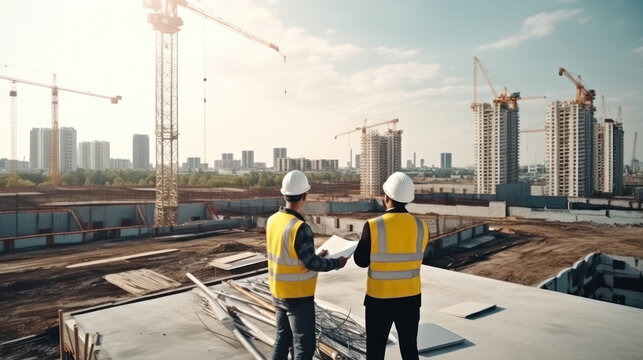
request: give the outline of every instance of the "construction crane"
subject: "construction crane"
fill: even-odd
[[[357,127],[354,129],[350,130],[337,134],[334,138],[336,139],[341,136],[351,134],[351,133],[360,131],[365,134],[366,130],[366,129],[386,124],[392,124],[392,130],[395,131],[396,129],[396,125],[399,121],[399,119],[395,118],[397,119],[379,121],[379,122],[373,124],[367,125],[367,119],[364,119],[364,125],[361,127]]]
[[[530,133],[541,132],[545,132],[545,129],[543,128],[539,129],[532,129],[520,130],[520,133]]]
[[[503,92],[499,94],[493,85],[489,76],[488,72],[480,60],[476,57],[474,57],[473,64],[473,103],[470,105],[473,110],[477,104],[477,69],[480,69],[493,95],[493,103],[497,103],[505,106],[509,105],[514,108],[517,107],[517,101],[521,100],[544,99],[546,96],[537,96],[521,97],[520,92],[511,93],[505,86]]]
[[[178,5],[183,7],[206,19],[216,22],[233,31],[251,40],[268,47],[282,56],[285,62],[286,58],[280,51],[278,46],[242,29],[213,14],[208,11],[185,0],[144,0],[143,5],[153,11],[146,16],[148,21],[156,31],[156,110],[155,121],[156,143],[156,183],[155,226],[160,227],[172,226],[178,224],[178,170],[179,166],[178,153],[178,32],[184,21],[178,16]]]
[[[11,89],[9,94],[10,98],[10,171],[9,186],[17,186],[18,179],[17,168],[17,99],[17,92],[16,83],[12,81],[11,85]]]
[[[12,82],[13,86],[10,94],[12,105],[12,123],[11,127],[15,129],[16,116],[15,114],[17,110],[13,110],[17,102],[17,92],[15,88],[16,83],[20,83],[35,86],[43,87],[51,89],[52,93],[51,107],[52,119],[51,144],[50,155],[51,181],[51,186],[56,186],[60,185],[59,139],[58,108],[58,93],[61,91],[102,98],[110,100],[112,104],[116,104],[123,98],[119,95],[113,96],[103,95],[87,91],[67,88],[57,86],[56,79],[56,74],[53,74],[53,81],[51,85],[43,83],[0,75],[0,79],[6,80]],[[12,133],[11,141],[12,157],[14,157],[13,153],[17,147],[17,137]]]
[[[560,67],[558,71],[558,76],[564,76],[570,80],[576,87],[576,97],[574,103],[587,106],[591,109],[594,110],[593,102],[596,96],[595,91],[586,89],[585,85],[580,75],[574,75],[569,72],[564,68]]]

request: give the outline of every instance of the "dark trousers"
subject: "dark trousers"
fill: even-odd
[[[312,359],[315,348],[315,310],[313,301],[307,301],[293,306],[282,303],[281,306],[276,307],[276,319],[277,331],[272,356],[272,360],[284,360],[288,358],[289,347],[293,347],[293,360],[308,360]]]
[[[419,306],[390,306],[394,304],[386,306],[381,306],[381,304],[366,304],[366,311],[367,356],[367,360],[380,360],[384,359],[386,348],[387,339],[392,325],[394,322],[397,330],[400,350],[403,360],[418,360],[417,338],[419,319],[420,317]]]

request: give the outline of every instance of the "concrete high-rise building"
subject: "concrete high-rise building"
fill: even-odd
[[[545,127],[546,137],[547,195],[554,196],[591,196],[594,188],[594,142],[595,122],[592,108],[569,101],[554,101],[548,105]]]
[[[473,105],[474,115],[475,140],[474,149],[474,158],[476,170],[476,192],[484,194],[495,194],[495,188],[497,184],[514,183],[518,181],[519,166],[518,161],[519,139],[519,114],[517,106],[511,103],[478,103]]]
[[[276,170],[279,164],[279,160],[277,159],[283,158],[287,158],[287,148],[273,148],[273,168]]]
[[[224,169],[232,169],[235,167],[233,155],[232,153],[222,153],[221,164],[221,168]]]
[[[92,167],[91,144],[91,142],[87,141],[83,141],[78,144],[78,167],[84,169],[91,169]]]
[[[354,165],[356,169],[360,169],[360,154],[356,154],[355,157],[355,165]]]
[[[622,124],[611,119],[605,119],[603,124],[595,122],[595,159],[594,163],[596,176],[594,180],[595,188],[596,192],[609,193],[616,195],[622,195],[623,191],[624,157],[624,134]]]
[[[110,162],[110,143],[106,141],[92,141],[92,152],[93,170],[104,170],[109,168]]]
[[[110,143],[106,141],[95,141],[97,140],[91,142],[85,141],[79,143],[78,150],[79,163],[77,167],[93,170],[104,170],[110,168]]]
[[[134,170],[149,170],[149,136],[145,134],[133,134],[133,153],[132,157],[133,167]]]
[[[382,192],[381,187],[385,180],[393,173],[401,169],[401,130],[394,130],[388,129],[384,134],[380,135],[376,130],[372,130],[362,133],[361,140],[360,163],[360,195],[367,197],[378,197]]]
[[[448,169],[452,168],[452,153],[441,153],[440,156],[440,168],[444,169]]]
[[[197,171],[201,170],[201,164],[200,157],[188,157],[187,159],[186,166],[186,170],[189,171]]]
[[[132,168],[132,164],[130,160],[128,159],[112,159],[114,158],[110,159],[110,169],[130,169]]]
[[[66,172],[73,171],[77,169],[77,147],[76,130],[71,127],[61,127],[59,130],[60,134],[59,135],[60,147],[59,151],[60,157],[60,172]]]
[[[420,159],[421,167],[422,168],[424,168],[425,163],[425,159]]]
[[[250,169],[254,168],[254,151],[252,150],[243,150],[242,153],[242,160],[241,167],[244,169]]]
[[[51,128],[33,128],[30,132],[30,169],[50,170],[51,139]]]

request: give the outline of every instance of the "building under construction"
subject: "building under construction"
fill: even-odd
[[[603,124],[597,122],[595,132],[595,141],[596,145],[595,160],[596,177],[595,182],[596,187],[595,190],[600,193],[610,193],[614,195],[622,195],[624,183],[624,133],[622,123],[606,118]]]
[[[483,194],[495,194],[497,184],[514,183],[518,181],[519,127],[519,116],[518,107],[513,103],[494,102],[494,103],[482,103],[474,105],[474,117],[475,137],[474,158],[476,166],[476,192]]]
[[[594,138],[595,122],[592,109],[577,103],[568,101],[555,101],[549,104],[546,117],[546,158],[548,175],[547,194],[551,196],[590,196],[593,192],[594,186],[593,182],[594,176]]]
[[[518,181],[519,165],[518,159],[519,155],[519,117],[518,100],[522,100],[520,93],[510,93],[506,87],[501,94],[496,91],[485,68],[477,57],[474,57],[473,65],[474,79],[473,103],[470,105],[474,113],[474,160],[476,171],[476,192],[480,194],[495,194],[497,184],[514,183]],[[477,69],[481,70],[493,94],[494,98],[491,103],[479,103],[477,97]]]
[[[382,185],[391,174],[401,169],[401,138],[402,130],[388,129],[384,134],[380,134],[377,130],[371,130],[363,132],[361,136],[360,173],[360,194],[365,197],[378,197],[381,193]]]

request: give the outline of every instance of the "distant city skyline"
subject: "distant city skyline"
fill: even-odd
[[[574,99],[574,85],[556,74],[560,65],[583,77],[588,87],[605,96],[612,116],[620,104],[623,108],[625,162],[630,161],[634,132],[643,133],[643,24],[638,18],[643,11],[643,2],[555,1],[542,2],[466,1],[456,6],[447,2],[407,1],[403,5],[382,1],[318,1],[294,2],[253,0],[234,2],[202,0],[214,13],[279,45],[288,58],[286,65],[275,53],[211,23],[204,27],[202,19],[180,8],[179,14],[185,23],[179,34],[179,133],[179,158],[203,153],[203,77],[217,78],[207,88],[207,152],[204,161],[213,164],[225,150],[236,154],[253,145],[256,158],[269,162],[274,143],[288,148],[290,157],[337,158],[345,165],[351,151],[359,152],[359,133],[334,141],[333,135],[360,125],[364,118],[372,120],[400,118],[399,128],[405,131],[401,157],[408,160],[414,153],[429,164],[439,164],[440,149],[451,145],[456,168],[473,164],[472,63],[473,56],[478,56],[490,70],[497,90],[505,86],[526,96],[547,95],[547,100],[524,101],[520,105],[521,129],[543,128],[548,102],[564,101]],[[112,144],[113,158],[130,158],[131,139],[122,130],[150,135],[154,147],[154,34],[146,20],[147,11],[139,1],[70,0],[56,3],[27,0],[5,0],[0,3],[0,74],[51,83],[51,73],[57,73],[59,85],[124,97],[120,104],[72,94],[60,94],[60,126],[75,127],[79,139],[104,139]],[[51,127],[50,91],[18,84],[18,160],[29,157],[28,133],[31,128]],[[521,134],[520,164],[545,163],[544,133]],[[8,111],[0,111],[0,157],[9,157]],[[0,109],[8,109],[10,83],[0,80]],[[479,96],[487,102],[492,94],[483,80],[478,80]],[[603,118],[599,102],[596,118]],[[640,145],[636,157],[643,158]]]

